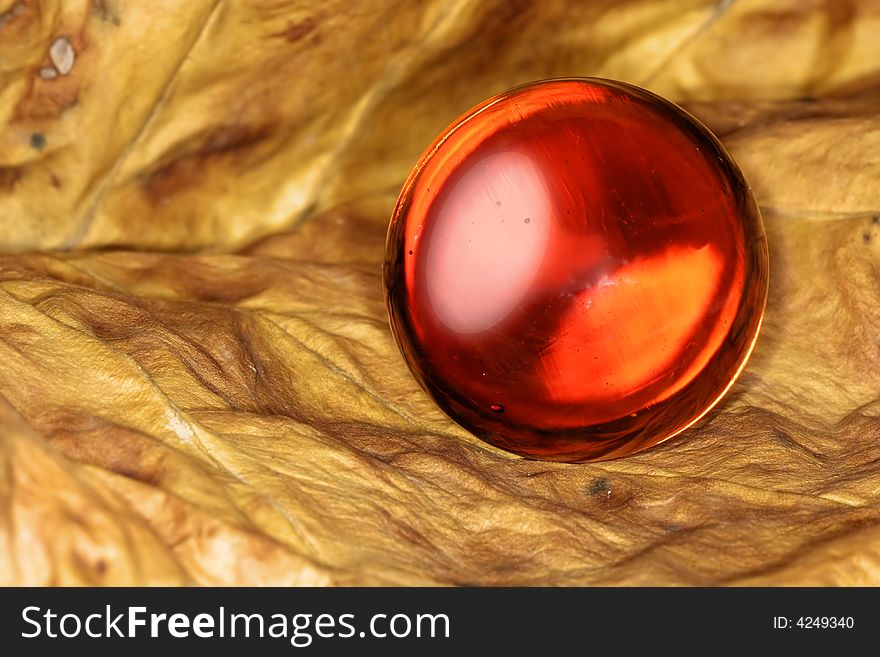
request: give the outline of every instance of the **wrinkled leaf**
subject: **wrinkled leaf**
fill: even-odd
[[[879,584],[880,572],[880,63],[876,56],[880,2],[827,0],[464,2],[213,0],[139,3],[114,0],[0,0],[0,309],[0,584]],[[600,75],[639,83],[679,101],[713,127],[743,167],[764,211],[771,252],[771,290],[764,331],[744,376],[721,406],[681,437],[642,455],[600,464],[569,465],[521,460],[480,443],[441,414],[409,375],[388,330],[379,278],[385,226],[403,177],[434,134],[474,103],[515,83],[562,75]]]

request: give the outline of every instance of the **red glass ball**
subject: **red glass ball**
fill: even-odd
[[[460,425],[491,444],[531,458],[576,462],[626,456],[674,436],[698,420],[723,397],[744,367],[760,328],[768,289],[768,256],[765,234],[757,205],[739,169],[709,130],[676,105],[638,87],[601,79],[562,79],[521,86],[483,102],[453,123],[425,152],[406,181],[392,217],[387,238],[384,272],[386,301],[393,333],[413,374],[441,408]]]

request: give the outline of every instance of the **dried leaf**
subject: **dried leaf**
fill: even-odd
[[[874,55],[880,3],[790,0],[570,2],[281,2],[274,0],[125,3],[112,0],[0,1],[0,216],[5,220],[0,273],[0,584],[880,584],[880,164],[880,63]],[[379,273],[386,222],[402,179],[427,141],[472,103],[519,82],[559,75],[602,75],[642,84],[682,102],[716,129],[743,167],[764,210],[771,251],[771,292],[764,332],[745,374],[721,407],[680,438],[636,457],[598,464],[569,465],[521,460],[486,446],[444,417],[410,377],[387,328]]]

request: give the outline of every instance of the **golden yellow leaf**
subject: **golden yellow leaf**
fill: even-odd
[[[594,2],[221,0],[126,2],[119,0],[0,0],[0,430],[0,584],[879,584],[880,576],[880,60],[876,56],[880,1],[636,0]],[[724,402],[695,428],[651,452],[603,464],[570,465],[522,460],[482,444],[442,415],[409,375],[387,327],[380,278],[385,226],[401,182],[423,148],[443,127],[477,101],[520,82],[562,75],[599,75],[641,84],[682,103],[715,129],[745,170],[764,212],[771,253],[771,289],[764,330],[744,376]]]

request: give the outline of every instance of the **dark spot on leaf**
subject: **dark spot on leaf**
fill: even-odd
[[[93,10],[97,15],[101,21],[113,24],[117,26],[121,24],[121,19],[115,8],[111,6],[111,0],[92,0],[92,6]]]
[[[867,232],[865,232],[862,237],[863,239],[863,243],[868,245],[871,241],[871,234]]]
[[[42,150],[46,145],[46,138],[42,133],[36,132],[31,135],[30,139],[30,143],[31,147],[38,150]]]
[[[588,490],[588,495],[591,497],[595,497],[603,495],[608,496],[612,493],[612,484],[606,477],[600,477],[593,481]]]

